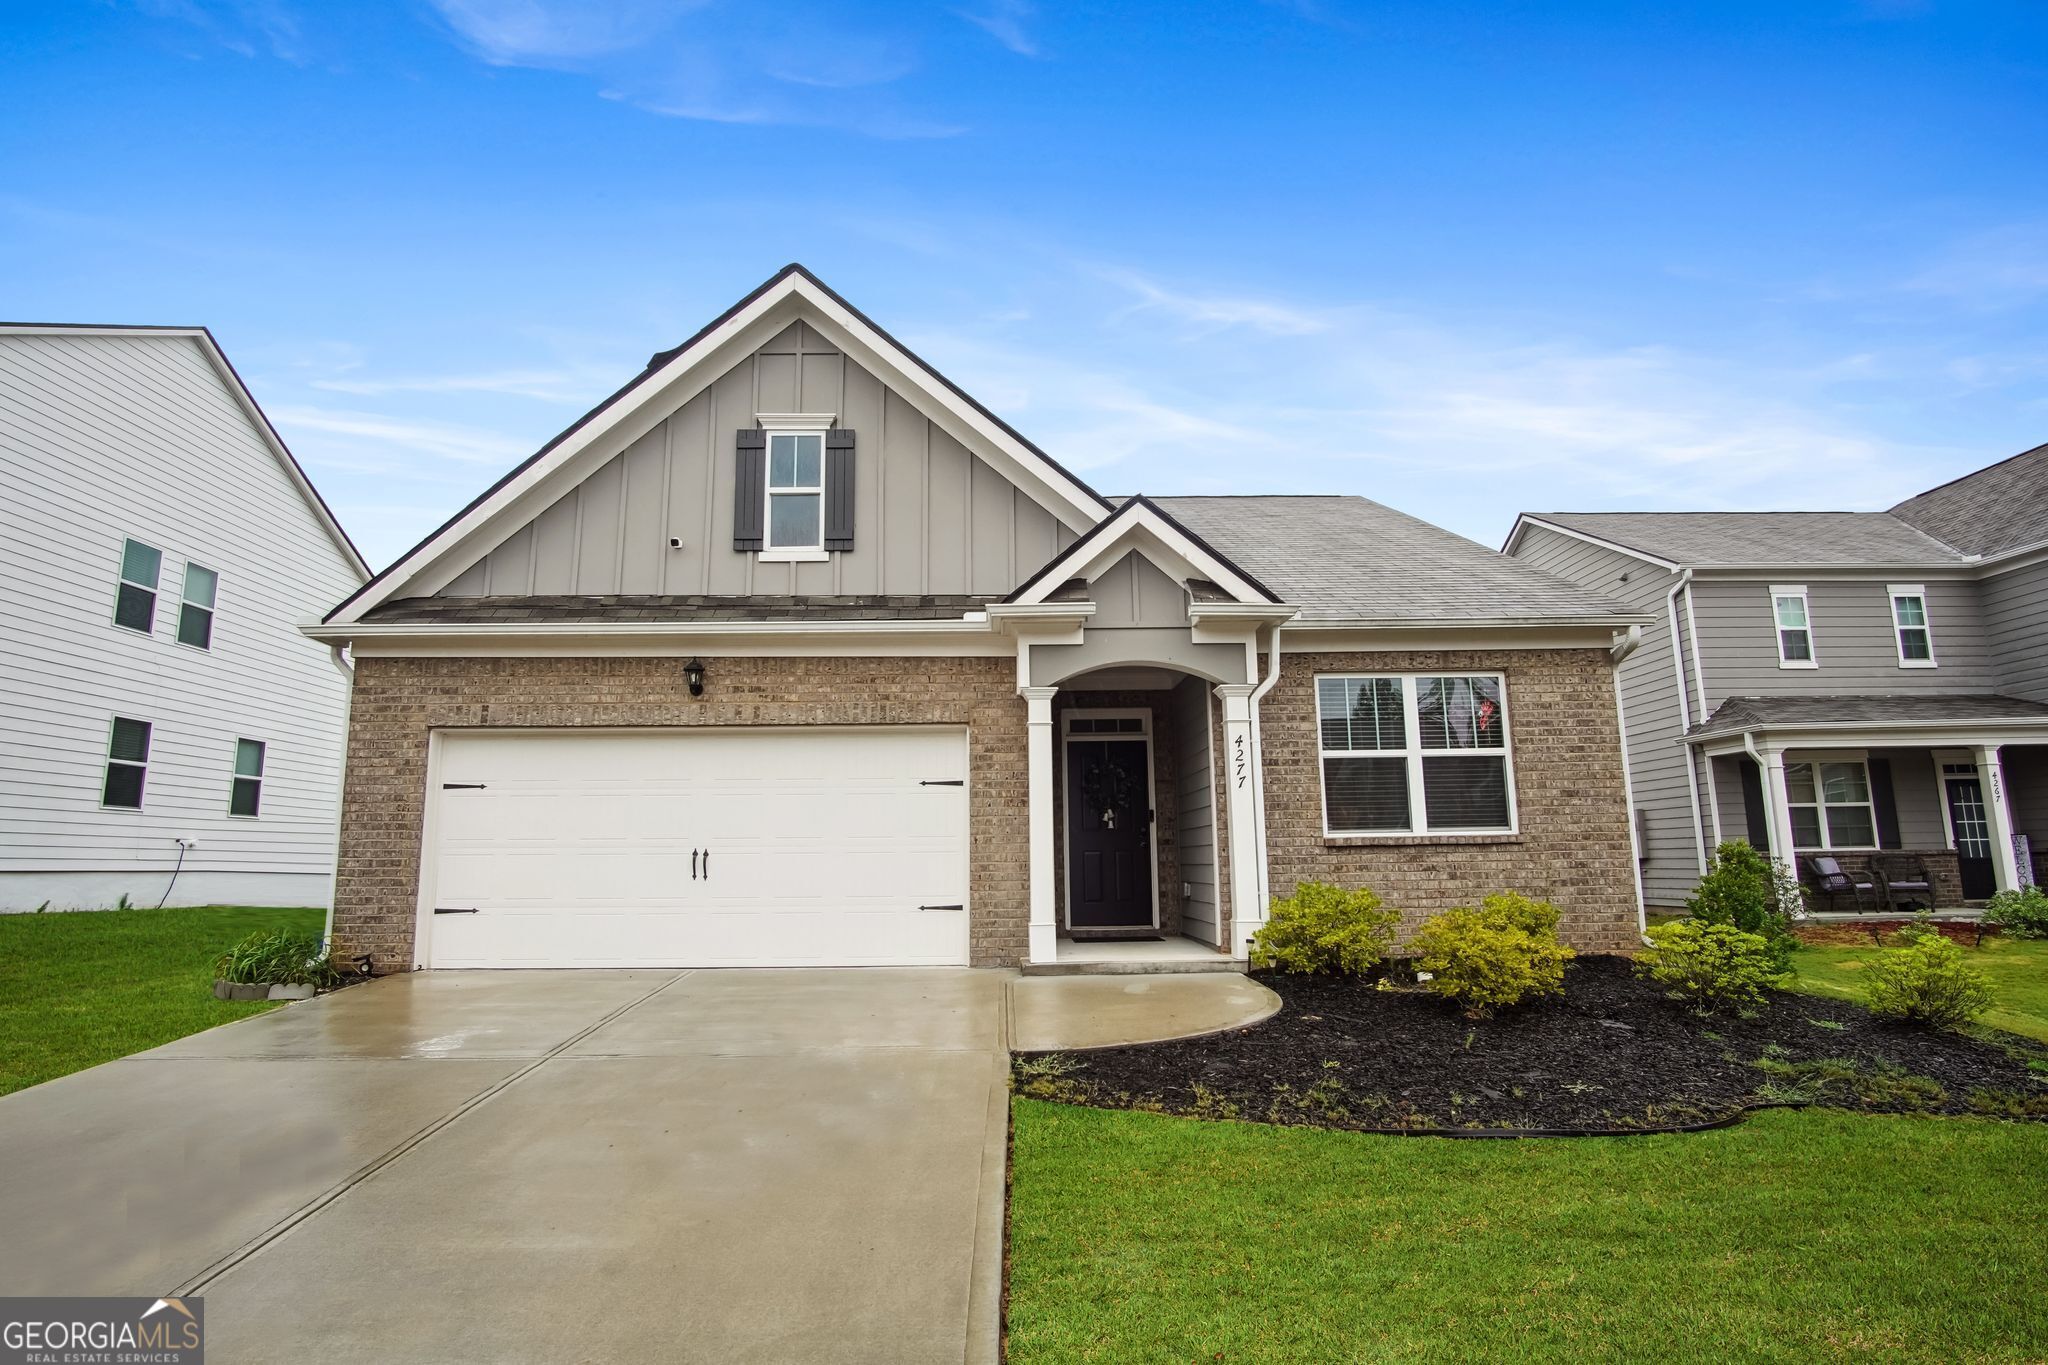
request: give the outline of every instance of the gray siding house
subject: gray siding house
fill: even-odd
[[[1718,841],[1741,838],[1795,859],[1809,881],[1814,857],[1834,857],[1848,873],[1924,867],[1938,903],[1955,906],[2042,879],[2048,847],[2048,444],[1877,512],[1663,513],[1528,513],[1519,518],[1504,548],[1509,555],[1622,599],[1654,619],[1619,671],[1646,900],[1657,907],[1681,904]]]

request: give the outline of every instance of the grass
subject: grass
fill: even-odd
[[[283,928],[320,933],[325,914],[317,908],[201,907],[177,909],[0,915],[0,1094],[4,1094],[274,1007],[268,1002],[223,1002],[211,995],[215,958],[251,932]]]
[[[2021,941],[1993,935],[1985,938],[1980,948],[1965,947],[1967,959],[1990,979],[1998,1004],[1981,1019],[1982,1024],[2048,1043],[2048,941]],[[1881,950],[1867,941],[1859,946],[1808,946],[1792,955],[1796,974],[1792,988],[1862,1002],[1864,992],[1858,975]]]
[[[1015,1102],[1008,1357],[1014,1362],[1579,1361],[2028,1361],[2048,1355],[2048,1237],[2048,1128],[1972,1120],[1869,1117],[1830,1111],[1768,1111],[1735,1128],[1697,1135],[1511,1142],[1395,1138],[1077,1108],[1019,1099]]]

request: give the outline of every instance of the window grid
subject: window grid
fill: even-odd
[[[268,748],[264,742],[238,738],[236,745],[229,811],[229,815],[254,818],[260,814],[262,780]]]
[[[152,735],[152,723],[119,716],[112,719],[108,747],[108,759],[103,777],[102,802],[103,807],[137,809],[142,808],[147,767]]]
[[[1320,761],[1326,835],[1412,835],[1457,833],[1512,833],[1515,828],[1512,769],[1501,675],[1330,675],[1316,678]]]
[[[1935,667],[1924,589],[1918,586],[1893,586],[1888,589],[1900,667]]]
[[[1813,645],[1813,636],[1807,592],[1804,586],[1784,587],[1774,585],[1771,589],[1774,626],[1780,668],[1812,668],[1817,666]]]
[[[1795,849],[1822,851],[1875,849],[1878,844],[1867,762],[1858,759],[1817,762],[1787,762],[1784,766],[1787,804]]]
[[[153,633],[157,591],[161,575],[162,551],[131,538],[124,541],[114,618],[115,625],[145,634]]]
[[[210,649],[218,581],[218,573],[197,564],[188,562],[185,567],[177,638],[180,643],[203,649]]]

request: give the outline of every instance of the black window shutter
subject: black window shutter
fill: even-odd
[[[1751,845],[1759,851],[1770,852],[1769,822],[1766,817],[1760,768],[1754,761],[1742,760],[1739,765],[1747,836]]]
[[[854,547],[855,471],[855,431],[835,428],[826,433],[824,548],[828,551],[851,551]]]
[[[1879,847],[1886,849],[1903,848],[1900,830],[1891,765],[1888,759],[1874,757],[1867,760]]]
[[[759,552],[764,546],[766,432],[758,428],[738,430],[736,434],[735,492],[734,497],[734,550],[740,552]]]

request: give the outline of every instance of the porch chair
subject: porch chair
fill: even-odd
[[[1896,911],[1934,908],[1934,896],[1930,875],[1923,860],[1916,855],[1886,855],[1873,858],[1874,874],[1882,885],[1884,903],[1888,909]]]
[[[1860,913],[1864,910],[1866,894],[1874,907],[1880,902],[1875,881],[1866,879],[1868,875],[1854,876],[1844,871],[1838,859],[1831,856],[1814,856],[1807,859],[1814,892],[1825,899],[1824,903],[1832,910],[1835,901],[1844,896],[1850,897],[1855,910]]]

